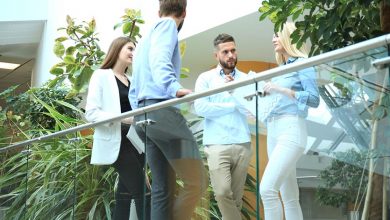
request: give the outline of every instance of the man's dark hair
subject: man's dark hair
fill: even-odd
[[[182,14],[186,9],[187,4],[187,0],[159,0],[160,4],[160,16],[168,16],[173,15],[176,17],[180,17]]]
[[[235,42],[234,38],[231,35],[224,33],[220,34],[214,39],[214,46],[217,50],[219,44],[229,42]]]

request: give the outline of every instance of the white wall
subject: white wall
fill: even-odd
[[[245,15],[247,15],[257,11],[262,1],[260,0],[194,0],[187,0],[187,16],[182,30],[180,34],[180,39],[184,39],[196,34],[217,26],[236,19]]]
[[[158,0],[135,0],[131,1],[127,0],[106,1],[84,0],[57,0],[53,1],[41,0],[6,0],[8,4],[8,17],[12,20],[12,14],[24,14],[23,16],[26,20],[47,18],[46,24],[37,56],[36,62],[36,66],[33,71],[32,86],[39,86],[45,82],[50,76],[49,71],[52,66],[59,61],[55,56],[52,51],[54,43],[54,39],[60,36],[56,28],[66,26],[66,14],[76,19],[76,22],[89,21],[94,17],[97,24],[96,29],[99,34],[100,44],[102,50],[106,51],[109,45],[114,38],[121,35],[121,30],[113,30],[114,25],[120,21],[125,8],[141,9],[143,19],[147,22],[141,28],[141,34],[147,32],[152,24],[158,19],[157,13],[158,9]],[[252,13],[258,9],[260,2],[256,0],[247,0],[243,1],[229,0],[215,0],[211,1],[203,0],[188,1],[187,12],[187,17],[179,38],[183,39],[247,14]],[[20,12],[22,4],[24,9]]]
[[[41,20],[46,20],[47,16],[47,4],[48,0],[1,0],[0,5],[0,21],[20,21]]]

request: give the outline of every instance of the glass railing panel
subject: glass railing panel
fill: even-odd
[[[382,218],[387,208],[382,208],[389,190],[384,186],[388,185],[389,129],[390,124],[388,113],[389,105],[389,68],[376,68],[371,63],[380,58],[388,57],[389,52],[387,47],[373,49],[309,68],[314,73],[320,100],[318,107],[308,107],[307,116],[302,117],[306,128],[293,126],[295,119],[291,119],[291,105],[299,103],[296,95],[293,99],[284,93],[269,94],[264,97],[258,97],[258,139],[265,135],[267,140],[265,145],[267,150],[261,149],[269,156],[265,158],[266,171],[261,180],[260,192],[266,195],[267,191],[267,182],[278,177],[278,170],[268,171],[272,165],[280,167],[279,173],[286,176],[292,172],[296,172],[296,180],[298,184],[300,204],[304,219],[315,219],[319,218],[334,219],[359,219],[363,216],[370,218]],[[280,169],[286,160],[292,159],[294,152],[284,153],[281,146],[286,145],[291,149],[299,139],[295,139],[306,129],[307,133],[304,138],[307,144],[302,143],[302,154],[298,156],[298,160]],[[290,83],[306,84],[301,78],[292,83],[294,72],[258,83],[260,91],[266,82],[283,83],[283,78]],[[277,143],[270,155],[269,150],[273,143],[273,138]],[[282,187],[276,190],[280,190],[282,202],[284,195]],[[302,69],[297,71],[300,75],[308,69]],[[287,172],[292,166],[294,171]],[[268,197],[262,198],[263,203]],[[293,134],[296,138],[287,136]],[[270,110],[266,106],[273,106]],[[277,154],[273,155],[276,148]],[[284,135],[282,129],[286,129]],[[292,180],[290,187],[294,185]],[[267,205],[263,204],[266,210]]]
[[[389,130],[390,122],[388,112],[390,106],[389,97],[389,68],[377,67],[371,64],[381,58],[389,57],[389,47],[380,47],[349,56],[332,62],[321,64],[316,67],[319,75],[321,97],[326,105],[327,113],[320,116],[329,118],[324,134],[334,133],[329,138],[317,137],[313,144],[317,153],[332,157],[330,164],[319,176],[322,180],[322,188],[319,192],[323,200],[331,198],[331,195],[338,195],[333,198],[342,198],[346,202],[348,210],[352,210],[358,218],[367,219],[384,219],[388,208],[386,196],[388,192],[387,188],[389,176],[388,168],[389,148]],[[330,190],[326,183],[342,191],[335,194],[336,190]],[[334,185],[335,181],[339,185]],[[311,115],[315,115],[314,111]]]
[[[368,212],[370,219],[373,210],[385,204],[388,181],[388,165],[389,97],[389,69],[376,69],[370,63],[376,59],[388,56],[387,47],[371,50],[338,60],[312,67],[320,99],[319,105],[309,108],[307,114],[302,117],[307,133],[300,147],[301,154],[295,162],[279,172],[285,175],[292,169],[296,174],[294,180],[298,185],[299,201],[304,219],[347,219],[347,215],[361,216]],[[168,196],[163,202],[157,201],[164,208],[176,211],[168,213],[180,219],[190,216],[194,219],[222,219],[221,210],[217,202],[219,193],[210,181],[210,176],[213,172],[209,165],[212,143],[204,143],[205,139],[221,141],[239,139],[242,129],[237,130],[238,126],[227,117],[226,109],[234,109],[244,116],[242,122],[248,126],[251,155],[249,166],[242,174],[246,174],[241,214],[244,219],[264,219],[264,200],[259,193],[266,193],[263,172],[270,163],[269,140],[283,135],[271,131],[269,122],[279,121],[278,115],[267,116],[282,98],[268,94],[261,93],[265,83],[279,78],[290,78],[292,74],[284,74],[273,79],[215,94],[186,103],[156,110],[160,115],[151,112],[135,117],[138,129],[134,132],[139,136],[140,146],[144,146],[148,164],[138,179],[143,187],[141,196],[144,200],[141,212],[148,212],[149,190],[155,191],[154,198]],[[93,135],[89,132],[85,135],[75,133],[49,140],[35,142],[29,146],[28,154],[22,154],[18,148],[13,152],[1,153],[0,206],[6,206],[5,218],[32,219],[36,218],[67,219],[108,219],[114,216],[116,204],[115,195],[118,191],[119,178],[113,165],[94,166],[90,164]],[[233,105],[220,106],[220,111],[207,122],[207,116],[196,104],[203,100],[214,100],[219,96],[226,98],[225,102],[234,101]],[[204,130],[207,123],[212,123],[218,127],[228,127],[226,134],[214,129]],[[291,122],[281,124],[296,133],[304,134],[304,127],[291,127]],[[131,219],[136,219],[138,208],[132,204]],[[189,186],[189,192],[183,197],[178,197],[180,191]],[[277,164],[284,162],[289,158],[281,158],[276,154]],[[70,126],[59,123],[57,129],[62,130]],[[162,213],[152,207],[151,211],[157,216]],[[273,171],[269,171],[270,176],[277,174]],[[164,182],[165,188],[158,184]]]
[[[5,219],[106,219],[112,218],[115,208],[115,197],[117,178],[114,167],[108,165],[100,166],[90,165],[91,158],[92,138],[93,130],[88,129],[83,131],[44,141],[38,141],[30,145],[27,150],[16,149],[10,152],[2,153],[1,174],[1,200],[2,214]],[[7,158],[2,156],[7,154]]]
[[[186,103],[149,112],[144,116],[134,117],[137,122],[149,119],[153,122],[142,129],[147,138],[146,152],[152,185],[152,219],[162,219],[169,215],[168,219],[223,219],[223,214],[236,217],[241,216],[245,219],[256,219],[257,215],[256,204],[257,199],[256,178],[256,165],[255,116],[243,108],[240,111],[239,104],[241,97],[236,89],[228,92],[222,92]],[[161,103],[160,100],[147,100],[138,107],[148,106],[157,103]],[[255,85],[251,84],[247,89],[252,95],[255,91]]]
[[[22,149],[6,152],[0,154],[0,165],[1,163],[0,174],[0,218],[2,219],[6,219],[6,217],[11,215],[17,218],[22,219],[24,218],[27,205],[28,185],[28,177],[30,173],[30,168],[28,162],[30,160],[29,149],[28,145],[26,149]],[[18,208],[11,211],[8,208],[12,206],[15,206],[15,203]]]
[[[59,219],[70,218],[77,216],[75,212],[75,203],[77,199],[77,181],[78,175],[77,168],[77,164],[81,158],[76,147],[80,143],[77,143],[77,139],[68,138],[60,139],[36,142],[28,146],[25,150],[15,149],[11,154],[2,164],[2,170],[5,172],[1,174],[2,195],[5,219],[32,219],[43,218],[54,219],[59,217]]]
[[[331,143],[319,143],[316,147],[319,152],[345,152],[353,148],[358,151],[364,151],[376,149],[376,154],[384,156],[388,153],[386,148],[388,141],[386,137],[386,128],[389,124],[387,112],[389,107],[389,72],[388,68],[377,68],[371,64],[377,59],[387,57],[389,53],[387,47],[382,47],[373,49],[348,57],[328,63],[322,64],[317,66],[318,77],[320,93],[327,110],[327,114],[321,114],[317,112],[322,118],[328,118],[329,130],[337,131],[338,135],[333,136],[335,140]],[[313,109],[313,120],[316,114]]]

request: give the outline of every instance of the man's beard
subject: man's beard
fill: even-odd
[[[177,28],[177,30],[179,33],[182,28],[184,21],[183,19]]]
[[[235,67],[237,63],[237,59],[235,59],[233,64],[229,64],[228,62],[224,62],[224,61],[220,59],[219,61],[222,67],[225,69],[233,70]]]

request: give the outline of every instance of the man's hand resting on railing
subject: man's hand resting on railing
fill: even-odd
[[[176,96],[178,98],[179,98],[189,94],[192,93],[192,92],[193,91],[188,89],[182,88],[178,90],[177,89]]]
[[[133,117],[129,117],[129,118],[122,119],[121,122],[121,123],[126,124],[130,124],[128,125],[133,124]]]

